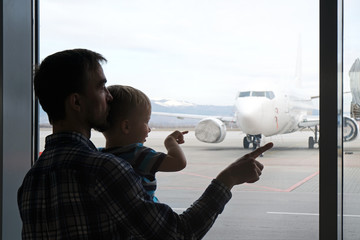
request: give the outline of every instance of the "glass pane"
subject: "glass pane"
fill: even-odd
[[[42,0],[40,8],[40,51],[41,59],[56,51],[75,48],[87,48],[103,54],[109,61],[103,68],[109,85],[116,84],[130,85],[144,91],[152,101],[153,112],[178,113],[177,118],[171,116],[153,115],[151,121],[152,130],[145,144],[158,151],[166,152],[163,142],[165,137],[176,129],[189,131],[182,146],[188,162],[186,168],[180,172],[168,173],[159,172],[157,176],[158,186],[156,194],[160,201],[166,203],[179,213],[189,207],[202,193],[211,180],[225,167],[239,157],[250,152],[253,148],[271,141],[276,145],[259,159],[265,167],[260,181],[253,184],[245,184],[232,188],[233,197],[204,239],[318,239],[319,172],[318,135],[316,126],[318,122],[319,32],[319,2],[312,0],[272,0],[190,1],[144,0],[124,1],[64,0],[60,1]],[[226,136],[223,141],[217,139],[210,143],[200,141],[196,134],[199,119],[187,119],[185,114],[215,116],[221,116],[227,127]],[[44,137],[52,133],[50,128],[44,128],[47,123],[46,115],[42,112],[41,152],[44,148]],[[97,147],[102,147],[106,144],[102,134],[94,131],[90,137]],[[216,134],[225,133],[214,117],[207,121],[217,130]],[[250,92],[261,93],[261,97],[251,98]]]
[[[244,92],[240,92],[239,97],[246,97],[250,96],[250,92],[248,91]]]
[[[359,239],[360,233],[359,224],[360,226],[360,209],[359,205],[360,193],[360,142],[358,135],[358,126],[360,118],[360,112],[359,110],[360,102],[360,35],[358,29],[360,25],[360,18],[359,14],[360,8],[360,2],[355,0],[344,0],[344,84],[344,101],[343,105],[344,119],[344,127],[343,131],[344,137],[344,147],[343,162],[344,170],[343,203],[343,240],[352,240]]]
[[[265,96],[265,92],[261,91],[253,91],[252,94],[253,97],[264,97]]]

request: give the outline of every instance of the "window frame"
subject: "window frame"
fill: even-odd
[[[342,116],[342,105],[338,103],[338,99],[342,99],[342,12],[343,0],[319,0],[320,8],[320,74],[319,78],[320,90],[320,117],[321,133],[322,137],[319,149],[320,172],[319,227],[319,240],[342,239],[342,131]],[[32,159],[36,159],[39,147],[38,130],[35,130],[32,138],[34,149]],[[38,35],[39,4],[35,4],[35,25],[33,31]],[[33,53],[38,63],[39,49],[39,43],[38,38],[34,46]],[[38,129],[38,104],[34,98],[35,112],[35,129]],[[33,2],[38,3],[38,1]]]
[[[343,227],[342,222],[342,183],[343,174],[342,163],[342,154],[343,150],[342,141],[342,78],[343,70],[342,66],[343,52],[343,44],[342,40],[343,34],[343,0],[320,0],[320,74],[319,78],[320,90],[320,115],[321,137],[321,144],[319,147],[320,175],[319,190],[319,239],[322,240],[342,239],[342,231]]]

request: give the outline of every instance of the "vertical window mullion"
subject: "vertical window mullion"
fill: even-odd
[[[338,129],[342,129],[342,101],[338,100],[342,97],[342,0],[320,0],[320,113],[321,143],[319,151],[320,155],[320,220],[319,232],[320,234],[320,240],[342,239],[341,203],[342,177],[341,166],[342,146],[342,132]]]

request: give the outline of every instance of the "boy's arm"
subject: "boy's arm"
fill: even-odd
[[[173,171],[179,171],[185,168],[186,164],[186,159],[184,154],[179,144],[185,143],[184,142],[184,137],[183,135],[188,133],[188,131],[180,132],[181,131],[176,131],[171,134],[165,139],[164,144],[167,150],[167,155],[163,160],[159,167],[158,171],[170,172]]]

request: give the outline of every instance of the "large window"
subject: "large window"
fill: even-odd
[[[179,173],[158,173],[158,198],[180,213],[199,197],[212,178],[228,164],[251,150],[251,141],[259,145],[273,140],[275,147],[259,159],[266,166],[260,182],[234,187],[232,199],[204,239],[276,239],[319,239],[319,168],[318,133],[311,123],[319,119],[318,103],[319,87],[319,2],[311,0],[202,1],[103,1],[56,1],[42,0],[40,7],[40,59],[61,49],[86,48],[102,53],[109,61],[103,67],[109,84],[131,85],[145,92],[153,101],[153,108],[167,112],[181,111],[187,114],[223,115],[230,118],[233,114],[235,97],[247,93],[261,93],[257,99],[273,103],[283,95],[282,104],[270,108],[260,104],[259,113],[271,112],[271,120],[267,120],[265,115],[256,116],[253,122],[261,122],[257,127],[263,129],[258,133],[247,132],[234,123],[228,125],[225,140],[220,143],[204,143],[196,139],[194,131],[197,121],[189,121],[168,117],[153,117],[153,129],[145,144],[159,151],[165,151],[163,140],[173,129],[190,130],[182,146],[188,161],[187,167]],[[47,126],[46,114],[41,113],[41,127],[40,152],[44,147],[44,138],[52,132]],[[305,114],[298,109],[304,108],[305,103],[296,105],[288,99],[314,101]],[[94,132],[91,139],[98,147],[104,147],[104,139],[101,133]],[[314,148],[309,149],[310,141]],[[296,94],[298,98],[289,98]]]

